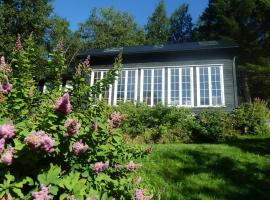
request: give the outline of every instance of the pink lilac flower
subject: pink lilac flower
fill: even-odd
[[[126,170],[129,171],[134,171],[140,166],[136,164],[132,161],[130,161],[126,166]]]
[[[5,139],[3,138],[1,139],[0,140],[0,154],[4,151],[5,145]]]
[[[109,123],[111,127],[111,128],[115,128],[119,127],[122,121],[123,121],[123,117],[119,114],[121,113],[116,112],[114,112],[110,114],[109,119]]]
[[[6,195],[0,199],[1,200],[12,200],[13,199],[11,195],[9,194],[7,195]]]
[[[36,192],[32,192],[32,196],[34,200],[50,200],[49,191],[49,187],[44,187],[46,186],[42,185],[41,184],[40,191]]]
[[[32,149],[39,149],[46,152],[51,153],[54,151],[54,145],[55,141],[53,140],[51,135],[47,134],[43,131],[37,131],[39,132],[32,131],[24,140],[24,142]]]
[[[93,122],[91,125],[91,130],[92,128],[95,132],[96,131],[98,127],[97,122]]]
[[[21,37],[19,33],[17,36],[17,38],[15,46],[18,51],[22,51],[23,49],[23,47],[21,41]]]
[[[77,133],[81,126],[75,119],[67,119],[64,124],[64,125],[67,129],[67,132],[63,135],[66,137],[75,135]]]
[[[11,92],[12,88],[12,84],[10,84],[7,76],[5,75],[4,74],[3,80],[0,86],[0,92],[4,93],[5,94],[9,94],[7,93]]]
[[[1,71],[5,66],[6,65],[5,58],[6,57],[2,56],[1,55],[0,66]]]
[[[69,94],[67,93],[65,93],[62,97],[58,98],[57,102],[56,100],[55,110],[57,113],[62,114],[67,114],[71,112],[71,107]]]
[[[7,138],[9,139],[13,137],[14,135],[14,131],[15,133],[14,129],[15,129],[13,124],[3,124],[5,125],[0,125],[0,138]]]
[[[96,197],[89,197],[85,200],[97,200]]]
[[[117,164],[114,165],[116,171],[120,171],[121,165]]]
[[[153,197],[153,195],[148,196],[144,196],[143,191],[142,189],[136,189],[135,194],[135,200],[151,200]]]
[[[56,49],[59,51],[63,51],[63,38],[61,38],[58,42],[56,46]]]
[[[2,154],[1,159],[1,160],[4,164],[9,166],[10,165],[12,164],[13,160],[13,154],[14,148],[10,147],[9,147],[6,152]]]
[[[78,156],[86,152],[88,148],[88,145],[83,143],[82,143],[81,139],[80,141],[78,141],[72,145],[72,150],[75,155]]]
[[[108,168],[109,164],[108,160],[107,162],[103,163],[104,162],[99,162],[95,163],[94,167],[93,168],[94,173],[98,174],[99,173],[103,171]]]
[[[69,196],[65,199],[68,200],[77,200],[74,196],[74,195],[70,196]]]
[[[89,54],[85,60],[84,60],[83,64],[88,67],[90,66],[90,56]]]

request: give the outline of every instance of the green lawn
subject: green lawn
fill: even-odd
[[[161,199],[168,200],[188,199],[193,199],[242,200],[255,200],[270,199],[270,135],[263,137],[243,137],[234,141],[229,144],[177,144],[155,145],[152,154],[142,160],[136,161],[143,164],[141,171],[143,179],[151,183],[161,195]]]

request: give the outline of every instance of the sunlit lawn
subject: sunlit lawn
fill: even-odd
[[[149,156],[137,162],[143,163],[141,171],[145,180],[151,183],[161,195],[161,199],[168,200],[187,199],[191,199],[244,200],[259,200],[263,199],[270,200],[270,135],[263,137],[242,137],[229,144],[177,144],[155,145],[153,153]]]

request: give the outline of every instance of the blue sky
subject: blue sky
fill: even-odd
[[[88,17],[91,9],[95,7],[99,8],[104,7],[110,7],[112,6],[118,10],[123,11],[128,11],[131,15],[135,17],[136,22],[141,25],[144,26],[147,22],[148,17],[152,14],[159,1],[160,0],[53,0],[54,13],[64,18],[70,22],[70,27],[73,31],[77,29],[79,23],[83,23]],[[174,9],[183,3],[188,3],[190,6],[190,12],[193,18],[194,22],[196,22],[199,16],[203,11],[208,4],[208,0],[165,0],[166,8],[169,16],[173,11]]]

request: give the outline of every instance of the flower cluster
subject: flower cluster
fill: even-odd
[[[114,165],[116,171],[120,171],[121,167],[121,165],[117,164]]]
[[[12,88],[12,84],[10,84],[7,76],[5,75],[4,74],[3,80],[0,86],[0,92],[4,93],[2,94],[7,94],[11,92]]]
[[[64,124],[65,128],[66,126],[67,132],[63,135],[66,137],[75,135],[77,133],[81,126],[77,121],[78,120],[72,119],[67,119]]]
[[[135,200],[151,200],[153,197],[153,195],[148,196],[144,196],[143,191],[142,189],[136,189],[135,194]]]
[[[10,139],[11,138],[14,136],[14,129],[15,129],[13,124],[3,124],[5,125],[0,125],[0,138]]]
[[[139,165],[134,163],[135,162],[131,161],[126,165],[126,170],[132,172],[130,171],[134,171],[139,168]]]
[[[63,39],[62,37],[58,42],[56,46],[56,50],[61,51],[63,51],[64,48]]]
[[[21,51],[23,50],[23,47],[21,41],[21,37],[19,33],[17,36],[17,38],[15,46],[16,50]]]
[[[24,140],[24,142],[32,149],[39,149],[46,152],[51,153],[54,151],[54,147],[53,146],[55,142],[52,138],[52,136],[48,134],[47,134],[43,131],[37,131],[39,132],[32,131]]]
[[[36,200],[50,200],[49,191],[49,187],[45,187],[44,185],[41,185],[40,189],[41,190],[37,192],[33,192],[32,195],[33,199]]]
[[[83,65],[86,65],[84,66],[89,67],[90,65],[90,59],[91,61],[90,56],[89,54],[85,60],[84,59]]]
[[[57,113],[62,114],[67,114],[71,112],[71,110],[70,97],[68,93],[65,93],[62,97],[58,98],[57,102],[56,100],[55,110]]]
[[[11,195],[9,194],[5,196],[0,199],[1,200],[12,200],[13,199]]]
[[[93,122],[91,125],[91,129],[95,131],[97,130],[98,126],[97,122]]]
[[[109,129],[111,133],[113,130],[114,129],[119,127],[123,120],[124,119],[122,115],[121,117],[121,114],[117,112],[112,112],[109,117],[108,121],[109,125]]]
[[[5,140],[6,139],[2,138],[0,140],[0,154],[4,151],[5,145]]]
[[[6,74],[10,72],[11,72],[11,67],[10,69],[9,65],[7,65],[5,61],[5,57],[3,55],[0,60],[0,71],[4,72],[4,74]]]
[[[103,162],[99,162],[95,163],[93,168],[93,172],[97,174],[101,172],[102,172],[109,167],[109,162],[108,161],[104,163]]]
[[[1,157],[1,161],[6,165],[8,165],[8,166],[12,164],[13,160],[13,154],[14,148],[10,147],[6,150],[7,151],[3,153]]]
[[[72,145],[72,150],[75,155],[78,156],[86,152],[88,148],[88,145],[83,143],[82,143],[81,139],[80,141],[78,141]]]

